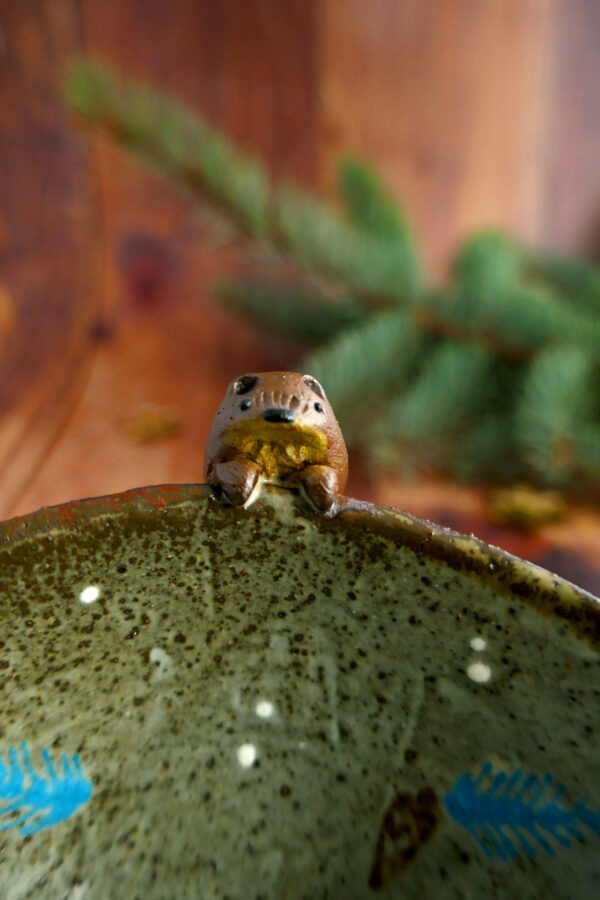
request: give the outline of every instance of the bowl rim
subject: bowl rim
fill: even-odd
[[[19,545],[43,537],[76,530],[79,526],[97,519],[121,517],[128,514],[162,514],[187,506],[210,503],[228,510],[230,515],[241,517],[257,515],[280,494],[296,496],[294,502],[305,518],[312,518],[326,528],[334,528],[341,523],[349,528],[369,532],[400,548],[406,548],[446,565],[453,570],[474,578],[506,598],[523,602],[545,616],[561,621],[595,650],[600,652],[600,599],[548,570],[487,543],[473,535],[463,534],[400,510],[350,498],[343,497],[333,518],[325,518],[301,501],[294,491],[266,485],[259,499],[248,509],[225,507],[217,500],[211,487],[204,484],[159,484],[107,495],[78,500],[47,507],[0,522],[0,557],[5,550],[12,556]]]

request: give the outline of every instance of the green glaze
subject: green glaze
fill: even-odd
[[[78,754],[94,789],[90,801],[62,823],[25,838],[15,829],[0,832],[0,897],[57,900],[269,898],[595,898],[600,877],[600,838],[589,832],[570,849],[506,864],[486,858],[468,833],[444,815],[413,858],[375,891],[369,885],[385,813],[396,796],[426,789],[441,799],[463,772],[477,772],[485,759],[506,770],[550,773],[566,785],[566,807],[587,796],[590,807],[600,811],[599,670],[600,603],[551,574],[479,542],[394,511],[351,502],[330,522],[307,509],[292,493],[272,488],[249,510],[223,506],[203,487],[159,487],[43,511],[0,526],[0,751],[27,740],[37,769],[45,747],[56,756]],[[92,584],[100,590],[95,602],[81,603],[80,594]],[[391,837],[383,843],[389,857],[399,850]]]

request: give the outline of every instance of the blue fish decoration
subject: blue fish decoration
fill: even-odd
[[[591,810],[585,801],[578,802],[570,810],[559,804],[565,790],[564,785],[556,783],[551,775],[525,774],[520,768],[510,775],[503,771],[495,771],[491,762],[485,762],[476,777],[469,773],[460,776],[454,786],[443,798],[445,809],[454,822],[467,829],[488,857],[496,856],[503,861],[513,861],[522,853],[532,859],[536,858],[536,844],[552,858],[557,854],[551,840],[564,847],[571,847],[571,839],[583,840],[586,827],[600,836],[600,813]]]
[[[27,743],[23,740],[20,751],[14,747],[8,749],[8,765],[0,752],[0,830],[18,828],[21,836],[31,835],[65,820],[89,800],[92,792],[92,783],[84,774],[77,753],[71,758],[64,753],[61,758],[61,771],[57,771],[48,750],[44,748],[42,755],[45,771],[40,776],[33,764]],[[5,819],[9,814],[22,809],[22,814],[16,818]]]

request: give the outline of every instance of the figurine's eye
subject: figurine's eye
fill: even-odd
[[[317,402],[314,404],[314,408],[317,412],[322,413],[323,411],[323,407],[321,403]]]
[[[245,394],[252,390],[258,381],[258,377],[254,375],[245,375],[236,379],[233,384],[233,389],[236,394],[240,395]]]
[[[302,380],[312,391],[316,393],[319,397],[324,398],[325,394],[321,386],[317,380],[312,376],[308,375],[304,375]]]
[[[252,401],[248,399],[244,399],[240,404],[240,408],[243,412],[244,411],[248,410],[252,405]]]

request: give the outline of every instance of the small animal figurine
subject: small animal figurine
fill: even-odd
[[[286,486],[301,486],[312,504],[326,516],[333,516],[347,481],[348,463],[347,451],[340,428],[322,387],[313,376],[287,372],[269,372],[239,376],[229,385],[224,399],[215,416],[207,442],[205,457],[205,479],[235,505],[246,505],[261,481]]]

